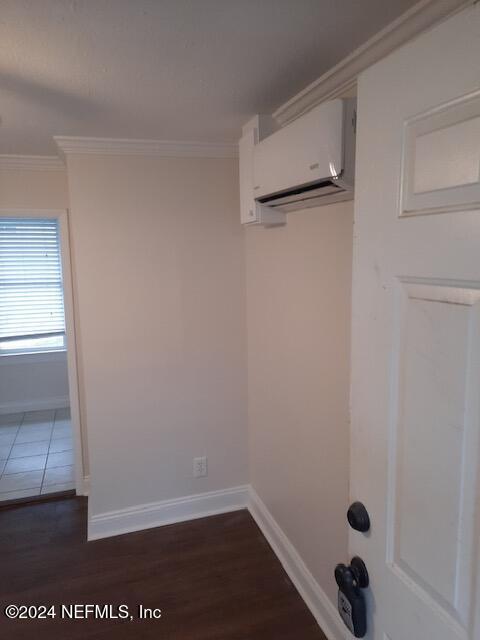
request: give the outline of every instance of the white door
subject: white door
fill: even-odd
[[[377,640],[435,640],[480,639],[479,539],[480,323],[480,4],[462,11],[366,71],[359,79],[353,305],[351,499],[364,502],[371,517],[371,530],[365,534],[350,530],[350,553],[364,559],[370,574],[371,589],[367,590],[368,637]]]

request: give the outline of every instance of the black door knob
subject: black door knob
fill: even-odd
[[[362,532],[367,532],[370,528],[370,520],[369,515],[363,503],[359,502],[354,502],[349,508],[347,514],[347,518],[350,525],[353,529]]]
[[[338,564],[335,569],[335,579],[339,588],[345,590],[356,588],[360,588],[363,589],[369,587],[369,575],[365,564],[361,558],[356,555],[351,561],[350,565]]]

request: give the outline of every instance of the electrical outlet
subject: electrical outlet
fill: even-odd
[[[208,467],[207,456],[197,457],[193,459],[193,474],[196,478],[200,477],[204,477],[208,475]]]

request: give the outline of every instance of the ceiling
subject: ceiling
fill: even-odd
[[[414,4],[414,0],[1,0],[0,27],[0,154],[56,154],[52,135],[62,135],[228,142],[238,139],[242,124],[256,112],[269,113]]]

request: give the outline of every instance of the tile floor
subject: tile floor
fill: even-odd
[[[0,415],[0,501],[9,500],[74,489],[73,444],[69,409],[61,409],[4,415]]]

